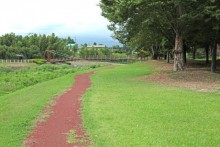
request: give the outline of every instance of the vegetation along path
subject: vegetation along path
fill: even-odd
[[[91,83],[89,76],[94,72],[88,72],[90,73],[86,73],[76,76],[74,85],[73,85],[71,89],[69,90],[64,94],[56,101],[56,105],[52,107],[52,113],[49,117],[45,122],[41,122],[37,124],[35,129],[30,135],[25,142],[25,146],[34,146],[47,147],[51,146],[55,147],[68,146],[86,146],[89,144],[89,140],[82,126],[82,120],[80,115],[81,101],[81,97],[85,92],[88,87],[90,87]]]

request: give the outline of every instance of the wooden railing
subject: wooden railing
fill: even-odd
[[[98,61],[115,62],[129,62],[144,61],[149,59],[145,58],[141,58],[129,57],[130,56],[125,57],[121,57],[105,56],[84,56],[86,57],[78,58],[72,58],[64,59],[66,58],[55,59],[51,59],[51,63],[61,62],[70,61],[79,61],[83,60],[94,61]],[[34,61],[31,59],[0,59],[0,63],[31,63]]]
[[[124,62],[128,62],[143,61],[148,59],[146,58],[140,58],[132,57],[126,56],[128,57],[121,57],[107,56],[86,56],[81,59],[87,60],[91,60],[104,61],[113,61],[118,62],[122,62],[126,61]]]

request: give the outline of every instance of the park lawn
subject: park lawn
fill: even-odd
[[[82,109],[83,115],[84,125],[91,137],[92,142],[92,146],[103,147],[107,147],[118,146],[116,147],[133,146],[143,147],[150,146],[202,146],[207,147],[220,146],[220,93],[205,93],[199,92],[151,83],[138,80],[143,76],[152,73],[152,68],[146,63],[137,63],[97,72],[97,73],[92,76],[92,86],[84,96]]]

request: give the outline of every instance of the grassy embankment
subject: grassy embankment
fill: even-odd
[[[74,69],[69,66],[61,65],[43,65],[30,68],[20,69],[16,70],[5,67],[1,68],[1,75],[0,80],[1,84],[0,89],[2,96],[0,96],[0,146],[5,147],[22,146],[22,142],[32,128],[36,122],[36,118],[40,113],[46,104],[53,98],[59,95],[64,92],[67,88],[71,86],[73,82],[73,75],[91,70],[89,67]]]
[[[128,146],[136,146],[140,147],[153,146],[198,146],[211,147],[220,145],[220,93],[204,93],[152,83],[137,80],[138,78],[151,73],[152,71],[148,64],[139,63],[137,64],[127,65],[122,67],[118,67],[114,69],[102,71],[92,76],[93,84],[91,88],[87,92],[84,98],[83,117],[85,126],[90,135],[93,142],[92,146],[104,147],[108,146],[110,147],[115,146],[119,147]]]
[[[13,68],[9,66],[0,66],[0,96],[6,94],[10,93],[19,89],[33,85],[53,79],[67,74],[75,72],[75,69],[74,69],[67,65],[40,65],[42,66],[26,67],[20,69],[18,68]]]

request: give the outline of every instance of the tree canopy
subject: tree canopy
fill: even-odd
[[[186,52],[183,45],[187,43],[189,49],[190,48],[201,45],[205,46],[209,45],[215,47],[219,39],[219,19],[220,15],[219,4],[220,2],[216,0],[179,0],[134,0],[130,1],[124,0],[101,0],[100,5],[102,11],[102,15],[110,21],[109,29],[114,32],[114,37],[124,44],[129,45],[137,49],[137,51],[149,51],[152,55],[156,54],[164,53],[168,51],[173,53],[174,59],[174,71],[184,70],[184,57]]]
[[[24,59],[38,58],[42,58],[45,51],[46,50],[53,50],[57,51],[61,53],[67,53],[70,55],[72,54],[69,49],[64,47],[69,43],[75,43],[74,40],[69,37],[67,38],[60,38],[53,33],[51,35],[47,35],[43,34],[44,35],[33,34],[29,34],[25,36],[19,35],[14,34],[16,33],[7,33],[9,34],[5,34],[0,37],[0,59],[16,59],[18,55],[22,55]]]

